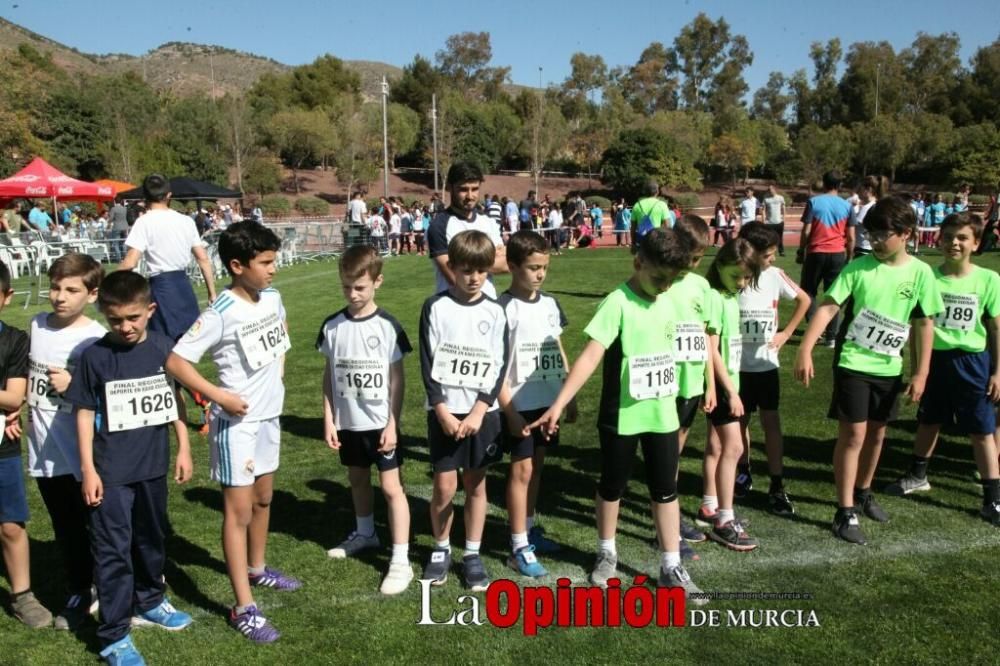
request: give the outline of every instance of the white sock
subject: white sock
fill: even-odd
[[[446,538],[443,540],[434,542],[437,549],[444,549],[451,553],[450,538]]]
[[[391,564],[408,564],[408,543],[401,544],[393,544],[392,547]]]
[[[520,533],[512,533],[511,536],[512,552],[516,553],[519,549],[529,546],[528,535],[527,531]]]
[[[718,500],[717,496],[711,496],[703,495],[701,506],[705,508],[711,512],[715,512],[718,508]]]
[[[607,551],[613,555],[617,554],[616,546],[616,542],[614,536],[610,539],[598,539],[598,551]]]
[[[481,545],[481,541],[471,541],[467,540],[465,544],[465,549],[464,556],[478,555],[480,550]]]
[[[356,532],[360,535],[366,537],[374,536],[375,532],[374,521],[374,514],[370,514],[367,516],[356,516]]]
[[[527,516],[526,527],[529,532],[534,526],[535,522],[535,516],[533,515],[529,515],[531,516]]]
[[[663,552],[661,555],[661,570],[668,571],[681,565],[681,557],[679,551],[677,552]]]
[[[734,520],[735,518],[735,514],[733,509],[719,509],[718,514],[718,525],[723,525]]]
[[[258,576],[263,574],[267,565],[263,565],[258,568],[252,567],[248,567],[248,572],[253,575]]]

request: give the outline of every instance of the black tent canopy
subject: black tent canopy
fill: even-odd
[[[243,194],[237,190],[230,190],[213,184],[184,177],[170,178],[171,199],[179,201],[199,200],[236,199],[242,198]],[[117,198],[124,200],[142,200],[144,196],[141,186],[118,194]]]

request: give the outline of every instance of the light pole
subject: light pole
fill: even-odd
[[[434,188],[435,193],[439,191],[439,175],[438,156],[437,133],[437,121],[436,94],[432,94],[432,107],[431,111],[432,125],[433,158],[434,170]]]
[[[538,116],[534,136],[534,150],[535,174],[534,183],[535,197],[539,196],[539,181],[541,166],[539,146],[541,130],[542,116],[544,109],[544,95],[542,89],[542,79],[543,69],[541,65],[538,67],[539,75],[539,103]]]
[[[385,76],[383,75],[381,85],[383,125],[383,165],[384,195],[388,200],[389,194],[389,175],[387,125],[387,101],[389,93],[389,87]]]

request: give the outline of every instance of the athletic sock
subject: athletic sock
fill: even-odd
[[[701,505],[711,513],[715,513],[718,509],[718,500],[717,496],[712,496],[704,495],[702,499]]]
[[[375,535],[374,516],[372,513],[367,516],[356,516],[356,532],[363,537],[369,538]]]
[[[465,543],[465,549],[464,556],[467,557],[471,555],[478,555],[480,550],[481,545],[481,541],[471,541],[467,540]]]
[[[616,542],[614,536],[610,539],[598,539],[598,551],[607,551],[613,555],[617,554],[616,546]]]
[[[240,606],[238,605],[233,608],[234,613],[238,616],[244,614],[249,606]]]
[[[668,571],[681,565],[681,557],[679,551],[675,552],[663,552],[661,555],[661,569],[664,571]]]
[[[393,564],[408,564],[408,543],[401,544],[392,544],[392,551],[390,563]]]
[[[511,542],[512,552],[515,553],[521,549],[529,545],[528,536],[528,532],[524,532],[520,533],[511,533]]]
[[[779,474],[780,475],[770,475],[770,484],[769,493],[781,492],[784,488],[783,483],[783,476]]]
[[[248,571],[250,575],[257,576],[262,575],[265,571],[266,566],[262,565],[261,567],[248,567]]]
[[[530,531],[534,527],[535,523],[535,516],[533,515],[529,515],[528,517],[527,515],[526,525],[527,531]]]
[[[912,458],[910,470],[911,475],[917,478],[922,479],[926,478],[928,466],[930,458],[918,456],[914,454]]]
[[[1000,479],[987,479],[982,481],[983,497],[984,505],[992,504],[996,502],[1000,502]]]
[[[729,522],[733,521],[735,518],[735,513],[733,509],[719,509],[718,512],[717,525],[724,525]]]
[[[444,540],[435,542],[435,547],[438,549],[442,549],[447,550],[450,554],[451,550],[450,539],[446,537]]]

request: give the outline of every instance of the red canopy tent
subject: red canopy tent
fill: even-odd
[[[91,201],[108,201],[114,198],[115,192],[113,187],[77,180],[64,174],[41,158],[36,157],[24,168],[14,175],[0,181],[0,198],[46,198],[56,200]]]

